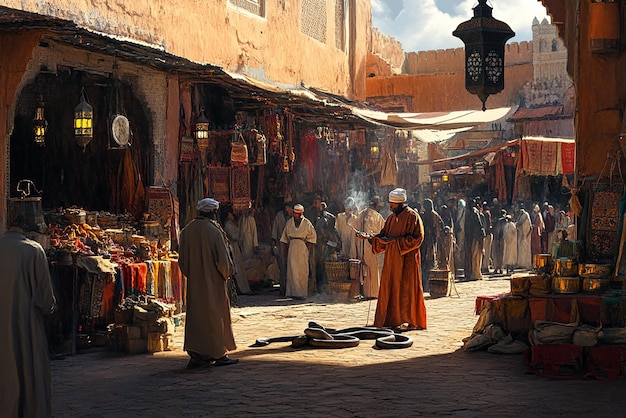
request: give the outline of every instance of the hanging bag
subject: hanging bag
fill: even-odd
[[[248,149],[245,140],[240,132],[235,132],[234,140],[231,144],[231,164],[248,164]]]

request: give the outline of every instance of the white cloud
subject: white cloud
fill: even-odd
[[[402,2],[398,0],[372,0],[373,25],[383,33],[393,37],[402,43],[405,52],[462,47],[463,43],[451,34],[458,25],[473,16],[472,8],[477,5],[476,0],[406,0]],[[528,41],[532,39],[532,20],[536,16],[540,21],[547,16],[545,9],[538,0],[491,0],[490,4],[493,8],[493,16],[497,19],[506,22],[517,35],[508,42],[523,41]]]

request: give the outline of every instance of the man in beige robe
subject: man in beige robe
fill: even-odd
[[[4,417],[47,417],[52,415],[51,400],[51,380],[48,347],[44,323],[44,316],[51,313],[55,305],[55,300],[45,252],[37,242],[27,239],[22,232],[25,223],[23,216],[17,216],[9,229],[0,240],[0,266],[2,266],[0,301],[0,415]]]
[[[340,255],[346,258],[353,259],[357,258],[357,244],[355,231],[358,227],[358,209],[357,209],[353,198],[349,197],[344,203],[344,212],[337,214],[336,221],[336,228],[339,234],[341,241],[341,250]]]
[[[191,359],[187,367],[191,369],[212,364],[219,366],[234,364],[239,360],[229,358],[226,353],[236,349],[231,323],[230,304],[226,287],[226,280],[234,274],[234,265],[227,248],[226,234],[216,220],[216,213],[220,203],[210,197],[199,201],[197,207],[198,217],[191,221],[180,233],[179,248],[179,264],[181,271],[187,278],[187,304],[184,349],[190,355]]]
[[[301,299],[308,297],[309,263],[309,254],[310,248],[317,242],[317,237],[315,229],[310,221],[304,217],[304,207],[298,203],[293,210],[293,217],[288,220],[283,231],[281,242],[286,253],[287,269],[286,296]]]
[[[362,297],[369,299],[378,297],[380,282],[379,259],[377,255],[372,251],[372,247],[369,241],[360,239],[357,243],[357,258],[361,260],[360,276],[360,280],[362,284]],[[385,221],[378,211],[381,206],[380,198],[377,196],[373,196],[370,201],[370,205],[359,214],[358,230],[365,235],[375,235],[379,233],[385,224]]]

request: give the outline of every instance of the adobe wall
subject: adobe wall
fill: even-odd
[[[380,56],[372,53],[368,53],[366,68],[366,76],[369,77],[386,76],[390,76],[395,75],[389,63]]]
[[[226,0],[215,0],[200,3],[196,0],[180,0],[173,2],[167,0],[137,1],[132,2],[100,0],[73,1],[70,8],[65,0],[51,0],[44,2],[33,0],[5,0],[3,6],[77,22],[80,27],[152,45],[174,55],[186,58],[196,62],[217,65],[229,71],[245,73],[259,79],[265,79],[285,85],[298,85],[302,82],[334,93],[356,98],[364,92],[364,71],[369,33],[360,35],[355,43],[346,42],[343,49],[335,47],[335,1],[326,1],[326,43],[321,42],[300,32],[302,2],[266,0],[265,19],[234,7]],[[367,0],[350,0],[345,14],[353,13],[343,21],[350,22],[361,31],[371,28],[371,3]],[[350,64],[355,64],[352,75],[362,77],[352,84]]]
[[[435,73],[464,71],[465,55],[464,48],[453,48],[455,49],[435,50],[412,52],[407,53],[403,73],[408,74],[430,74]],[[505,66],[523,65],[532,64],[533,54],[533,46],[532,42],[515,42],[505,45]]]
[[[400,42],[393,37],[383,34],[377,29],[373,27],[371,35],[372,40],[371,43],[370,52],[378,57],[390,66],[390,71],[398,75],[401,72],[404,65],[405,57],[405,53]]]
[[[475,109],[481,109],[482,105],[479,99],[466,91],[465,84],[464,67],[459,71],[442,72],[435,74],[417,74],[367,78],[367,100],[373,103],[377,102],[376,98],[384,96],[410,96],[417,99],[410,101],[412,107],[405,110],[409,112],[430,112]],[[533,78],[533,68],[531,63],[516,65],[505,67],[505,88],[500,94],[489,96],[486,104],[488,108],[506,107],[519,104],[520,92],[524,84]]]

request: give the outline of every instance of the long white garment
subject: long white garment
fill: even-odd
[[[306,243],[315,244],[317,240],[317,237],[315,229],[309,220],[303,217],[300,225],[296,228],[294,218],[290,218],[286,224],[280,241],[288,245],[287,268],[286,296],[303,298],[308,296],[309,259],[309,252]]]
[[[0,415],[4,417],[51,417],[51,381],[48,348],[43,317],[52,311],[55,301],[46,255],[40,245],[17,232],[7,232],[0,240],[0,266],[2,266],[0,302]]]
[[[341,249],[340,255],[350,258],[357,258],[357,248],[356,250],[357,241],[355,231],[358,227],[358,216],[352,213],[341,212],[337,216],[335,226],[340,236],[342,246]]]
[[[257,228],[255,220],[253,216],[248,215],[244,215],[241,219],[240,233],[241,239],[241,250],[244,260],[249,260],[255,258],[254,249],[256,247],[258,247],[258,239]]]
[[[504,243],[503,250],[503,267],[511,266],[515,266],[517,263],[517,228],[513,222],[506,222],[503,227],[503,239]]]
[[[517,266],[527,269],[532,269],[531,241],[530,233],[532,227],[529,214],[525,210],[521,210],[521,213],[516,225],[517,231]]]
[[[361,260],[361,275],[360,279],[363,284],[363,297],[378,297],[380,281],[379,257],[373,253],[371,245],[367,240],[358,240],[357,247],[357,258]],[[359,231],[375,235],[381,231],[385,224],[384,218],[375,210],[369,207],[360,212],[359,218]]]

